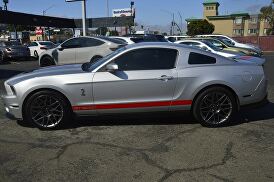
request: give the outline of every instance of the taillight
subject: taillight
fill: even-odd
[[[47,50],[49,48],[45,47],[40,47],[41,50]]]

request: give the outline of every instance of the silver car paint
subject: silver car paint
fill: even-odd
[[[16,76],[6,81],[5,84],[7,95],[3,97],[6,106],[11,114],[20,119],[22,118],[22,106],[25,99],[30,93],[39,89],[51,89],[59,91],[68,99],[72,106],[80,106],[100,104],[131,103],[140,102],[193,100],[198,93],[203,89],[208,86],[219,84],[229,87],[235,92],[238,97],[240,105],[255,103],[263,99],[267,95],[266,86],[266,80],[262,66],[257,64],[251,64],[241,63],[198,49],[187,46],[165,43],[143,43],[129,46],[123,51],[111,58],[91,72],[84,72],[81,68],[81,64],[50,67],[37,70]],[[99,70],[120,55],[132,50],[142,48],[150,48],[153,47],[177,49],[179,53],[176,64],[176,68],[169,70],[139,71],[118,72],[115,74],[107,72],[99,72]],[[118,109],[109,109],[76,111],[74,112],[81,115],[111,112],[133,112],[172,110],[190,110],[192,105],[185,105],[183,106],[172,106],[128,109],[130,108]],[[188,57],[190,52],[195,52],[211,56],[217,58],[217,63],[212,65],[188,65]],[[161,80],[159,79],[163,74],[174,78],[168,80]],[[16,95],[12,93],[11,85],[15,89]],[[82,90],[86,92],[82,96]]]

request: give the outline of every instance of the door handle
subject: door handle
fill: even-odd
[[[159,79],[158,77],[159,80],[166,81],[174,79],[174,77],[172,76],[162,75]]]

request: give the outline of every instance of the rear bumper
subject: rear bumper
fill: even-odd
[[[245,105],[241,106],[241,109],[250,108],[257,108],[262,107],[268,104],[269,103],[268,96],[267,94],[262,100],[255,103]]]

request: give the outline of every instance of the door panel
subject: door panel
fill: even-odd
[[[63,64],[73,64],[75,63],[76,49],[74,48],[68,48],[66,49],[61,50],[57,49],[53,52],[54,59],[55,58],[57,60],[58,64],[62,65]]]
[[[118,71],[114,73],[106,72],[96,72],[93,81],[94,104],[99,113],[125,112],[144,111],[155,111],[168,110],[170,106],[176,84],[177,78],[177,71],[174,69],[170,70],[156,70],[122,71]],[[164,75],[169,77],[167,78],[163,78]]]

